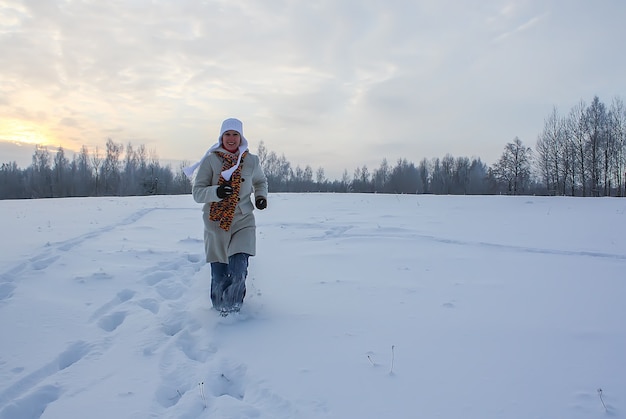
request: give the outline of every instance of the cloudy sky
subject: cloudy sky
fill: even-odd
[[[268,149],[284,155],[295,166],[324,167],[328,177],[340,177],[342,170],[365,165],[374,170],[385,157],[393,164],[401,156],[416,163],[423,158],[454,156],[479,157],[489,165],[496,161],[507,143],[518,137],[531,148],[554,106],[563,115],[582,100],[589,103],[595,94],[608,105],[616,96],[626,100],[626,57],[624,53],[626,2],[622,0],[244,0],[0,0],[0,162],[17,161],[21,168],[29,165],[35,144],[44,144],[54,151],[60,144],[70,153],[84,145],[103,149],[107,138],[155,150],[161,160],[197,160],[216,139],[222,119],[233,116],[242,119],[253,152],[262,140]]]

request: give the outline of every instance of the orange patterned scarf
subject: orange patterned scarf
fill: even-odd
[[[220,201],[211,203],[209,217],[211,221],[220,221],[220,228],[226,231],[230,229],[239,200],[239,193],[241,185],[241,172],[244,159],[248,152],[244,151],[239,167],[232,174],[230,182],[225,180],[220,174],[218,185],[229,183],[233,189],[233,194],[225,198]],[[227,170],[236,164],[238,156],[229,153],[215,152],[223,159],[223,164],[222,171]]]

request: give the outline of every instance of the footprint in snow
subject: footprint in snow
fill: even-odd
[[[53,256],[51,257],[41,257],[43,258],[36,257],[31,260],[31,265],[34,270],[43,270],[47,268],[51,265],[57,260],[59,259],[59,256]]]
[[[184,329],[185,323],[181,314],[182,313],[175,313],[175,314],[168,316],[168,318],[163,321],[161,328],[165,335],[172,337],[176,335]]]
[[[1,283],[0,286],[0,302],[7,300],[11,298],[16,287],[13,284],[9,283]]]
[[[117,306],[118,306],[131,299],[137,292],[127,289],[125,289],[120,291],[108,302],[103,305],[94,312],[91,317],[89,321],[93,321],[100,318]]]
[[[220,369],[221,373],[213,375],[210,380],[205,381],[205,385],[210,392],[212,394],[216,397],[224,396],[227,395],[239,400],[243,400],[245,395],[244,381],[247,369],[244,364],[230,365],[226,362],[223,362]]]
[[[43,413],[48,405],[58,399],[61,393],[61,388],[56,385],[47,385],[36,389],[28,395],[14,401],[3,409],[0,413],[0,418],[39,418]]]
[[[157,314],[159,312],[160,306],[159,302],[155,299],[151,298],[148,298],[138,301],[138,305],[143,308],[153,313],[153,314]]]
[[[162,282],[157,285],[156,290],[161,297],[166,300],[175,300],[181,298],[184,294],[185,288],[177,279],[173,278],[171,280]]]
[[[153,286],[159,283],[163,280],[172,276],[172,272],[161,271],[157,271],[147,274],[143,279],[143,281],[147,284],[151,286]]]
[[[198,338],[194,336],[187,330],[181,332],[177,338],[176,345],[185,355],[188,359],[202,363],[206,362],[209,357],[217,352],[217,350],[212,344],[203,344]]]
[[[116,312],[109,315],[102,317],[98,323],[100,328],[107,332],[111,332],[117,329],[124,321],[126,317],[126,312]]]
[[[62,389],[55,385],[39,385],[44,382],[55,382],[51,377],[58,373],[71,367],[85,357],[92,349],[90,345],[82,341],[77,341],[70,345],[54,359],[11,384],[0,392],[0,405],[8,402],[0,413],[0,418],[30,418],[40,417],[47,405],[58,399]]]

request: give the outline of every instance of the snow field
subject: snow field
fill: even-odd
[[[209,306],[210,268],[204,263],[201,211],[189,196],[120,198],[96,198],[0,202],[5,243],[0,260],[0,418],[347,418],[413,417],[468,418],[580,418],[623,417],[626,389],[625,281],[626,238],[617,226],[624,224],[626,201],[615,199],[299,194],[271,194],[267,211],[256,213],[258,255],[250,260],[246,302],[240,315],[221,319]]]

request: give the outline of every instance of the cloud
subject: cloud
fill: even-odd
[[[20,169],[24,169],[30,165],[32,161],[32,156],[35,150],[35,145],[29,144],[17,143],[0,139],[0,155],[2,155],[2,161],[0,161],[0,165],[15,162]]]
[[[390,153],[411,159],[467,153],[493,161],[505,143],[516,136],[532,144],[544,118],[555,105],[566,108],[595,94],[619,94],[626,86],[617,69],[624,68],[624,58],[608,52],[626,33],[618,19],[625,12],[623,4],[591,5],[581,1],[488,1],[472,4],[455,1],[314,1],[277,0],[269,1],[95,1],[67,2],[58,0],[20,1],[4,1],[0,16],[0,116],[44,125],[69,149],[103,144],[109,136],[118,142],[143,141],[165,158],[195,160],[213,143],[222,118],[233,116],[243,118],[253,144],[261,140],[271,149],[302,165],[334,165],[335,170],[381,160],[387,143]],[[394,130],[403,141],[389,141]],[[596,64],[609,61],[610,69]]]
[[[540,15],[534,16],[524,22],[513,29],[509,31],[502,33],[494,38],[494,42],[501,42],[514,35],[527,30],[538,24],[542,20],[546,18],[550,14],[546,12]]]

